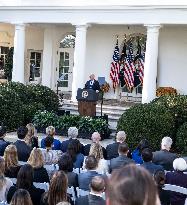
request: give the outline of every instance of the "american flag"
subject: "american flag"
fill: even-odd
[[[119,85],[119,76],[120,70],[119,57],[119,53],[118,40],[117,40],[114,52],[113,57],[111,64],[110,75],[111,80],[112,80],[114,92],[115,92],[116,87]]]
[[[135,68],[133,60],[134,60],[133,49],[131,44],[129,47],[129,52],[125,60],[124,65],[124,79],[126,83],[128,89],[131,91],[134,86],[134,74]]]
[[[136,63],[138,67],[139,73],[139,79],[142,85],[143,85],[144,70],[144,55],[141,54],[141,47],[139,43],[138,44],[138,50],[136,58],[137,58]]]

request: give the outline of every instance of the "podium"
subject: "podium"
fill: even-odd
[[[80,115],[83,116],[92,116],[92,117],[96,115],[96,106],[98,99],[98,93],[95,93],[97,92],[91,89],[80,89],[80,87],[77,91],[77,96],[76,98],[78,102],[78,110]]]

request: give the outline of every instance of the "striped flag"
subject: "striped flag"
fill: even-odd
[[[144,57],[141,53],[141,47],[139,43],[138,44],[138,49],[137,53],[136,58],[137,59],[136,62],[139,72],[139,79],[142,85],[143,85],[144,70]]]
[[[134,58],[132,46],[131,44],[129,47],[129,52],[125,60],[124,65],[124,79],[126,83],[127,87],[130,90],[128,91],[132,91],[132,89],[134,86],[134,74],[135,70],[134,61],[133,63]]]
[[[114,93],[116,88],[119,84],[119,78],[120,68],[119,57],[119,53],[118,40],[117,40],[114,52],[113,57],[111,64],[110,73],[110,77],[112,81],[113,85]]]

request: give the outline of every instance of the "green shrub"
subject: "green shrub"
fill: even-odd
[[[176,147],[178,152],[182,154],[187,154],[187,123],[185,123],[178,129],[176,139]]]
[[[156,104],[142,104],[130,108],[122,115],[118,122],[117,130],[124,130],[127,134],[127,143],[128,143],[130,147],[134,148],[138,145],[139,141],[143,138],[145,138],[150,141],[152,148],[156,150],[160,148],[160,144],[162,137],[166,136],[167,135],[172,135],[174,127],[175,121],[173,115],[169,112],[168,111],[165,106]]]

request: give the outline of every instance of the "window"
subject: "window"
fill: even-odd
[[[3,70],[5,65],[5,61],[6,55],[7,55],[9,51],[9,47],[6,47],[0,46],[0,70]]]

